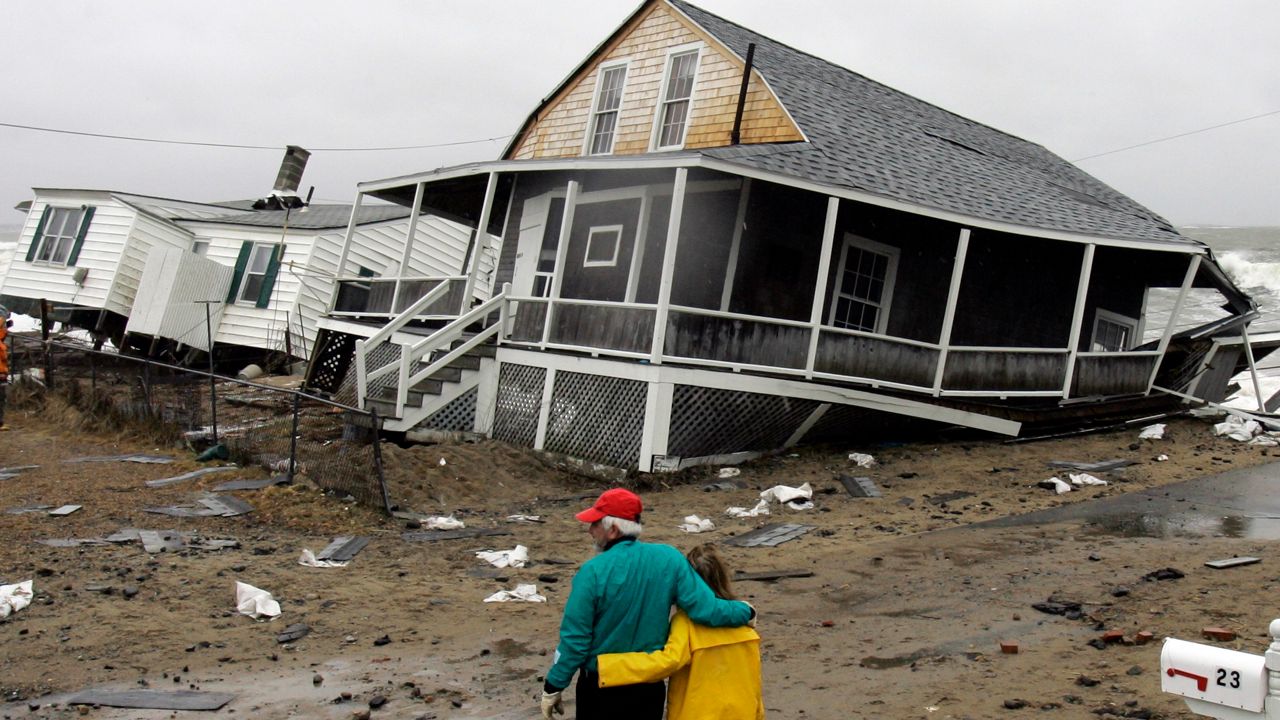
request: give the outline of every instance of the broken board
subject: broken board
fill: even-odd
[[[1242,557],[1234,557],[1225,559],[1209,561],[1204,563],[1205,566],[1215,569],[1222,569],[1253,564],[1260,562],[1260,558],[1248,556]]]
[[[1078,470],[1084,472],[1107,472],[1136,464],[1136,461],[1123,459],[1114,459],[1105,461],[1091,462],[1059,461],[1050,461],[1046,463],[1048,467]]]
[[[868,477],[854,477],[846,475],[841,475],[837,478],[844,487],[850,496],[860,498],[871,498],[882,497],[882,493],[876,484]]]
[[[74,458],[62,461],[66,463],[116,462],[129,462],[149,464],[167,464],[175,462],[175,458],[166,456],[159,456],[140,454],[131,454],[129,455],[105,456],[93,456]]]
[[[463,528],[465,529],[410,532],[402,533],[402,538],[409,541],[432,541],[473,538],[484,536],[511,535],[512,533],[507,530],[482,528]]]
[[[323,561],[346,562],[350,560],[370,543],[370,538],[361,536],[342,536],[336,538],[316,556],[317,560]]]
[[[236,466],[221,466],[223,467],[202,468],[177,476],[146,481],[145,484],[148,487],[163,487],[194,479],[208,474],[238,470],[241,469]]]
[[[213,488],[214,491],[219,492],[242,490],[258,490],[270,486],[288,483],[288,478],[284,475],[279,475],[271,478],[261,479],[254,479],[234,480],[219,485]]]
[[[789,523],[777,523],[764,526],[753,531],[725,540],[724,544],[742,547],[773,547],[794,539],[812,530],[814,526]]]
[[[47,515],[54,516],[64,516],[69,515],[81,509],[84,506],[80,505],[68,504],[49,511]]]
[[[136,690],[119,691],[99,690],[86,690],[76,694],[66,700],[66,705],[95,705],[111,707],[138,709],[213,711],[219,709],[235,698],[233,694],[190,691],[174,691]]]
[[[777,570],[754,572],[736,572],[733,577],[733,581],[773,581],[786,578],[797,578],[812,577],[815,573],[810,570],[797,569],[793,570]]]

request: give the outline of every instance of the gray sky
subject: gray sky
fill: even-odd
[[[22,222],[12,207],[38,186],[112,189],[195,200],[245,199],[269,192],[286,143],[313,148],[415,145],[504,137],[499,141],[412,151],[314,153],[303,179],[303,190],[315,184],[317,199],[350,202],[357,182],[496,157],[528,112],[640,4],[637,0],[392,0],[280,2],[245,1],[7,2],[0,44],[0,122],[100,133],[219,143],[275,146],[270,150],[207,148],[87,138],[0,127],[0,226]],[[857,0],[702,0],[696,4],[721,16],[940,106],[1040,144],[1069,160],[1280,110],[1280,4],[1271,0],[904,0],[900,2]],[[1178,224],[1280,225],[1280,113],[1263,118],[1079,163],[1081,167]]]

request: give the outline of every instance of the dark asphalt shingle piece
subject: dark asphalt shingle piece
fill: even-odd
[[[117,691],[92,689],[80,692],[66,700],[66,705],[94,705],[123,708],[142,709],[210,711],[219,709],[236,697],[232,694],[190,691],[173,691],[137,690]]]

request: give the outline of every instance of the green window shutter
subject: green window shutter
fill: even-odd
[[[47,204],[44,208],[25,258],[27,262],[33,261],[36,255],[36,251],[38,247],[43,234],[43,230],[51,213],[51,209]]]
[[[358,277],[366,277],[371,278],[376,276],[373,270],[369,268],[363,266],[359,266],[358,271]]]
[[[93,217],[95,212],[95,207],[86,207],[84,211],[84,215],[74,243],[67,261],[67,266],[74,266],[76,263]]]
[[[236,260],[234,271],[226,299],[226,303],[230,304],[235,302],[237,293],[251,254],[253,246],[252,241],[247,241],[243,243]]]
[[[265,273],[257,302],[255,307],[261,308],[265,308],[269,305],[274,283],[278,274],[280,263],[280,256],[283,250],[282,246],[276,246],[273,250]]]

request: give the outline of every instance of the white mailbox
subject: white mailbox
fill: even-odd
[[[1264,657],[1203,644],[1167,638],[1161,651],[1161,691],[1192,699],[1252,712],[1262,712],[1268,689],[1268,680]]]

